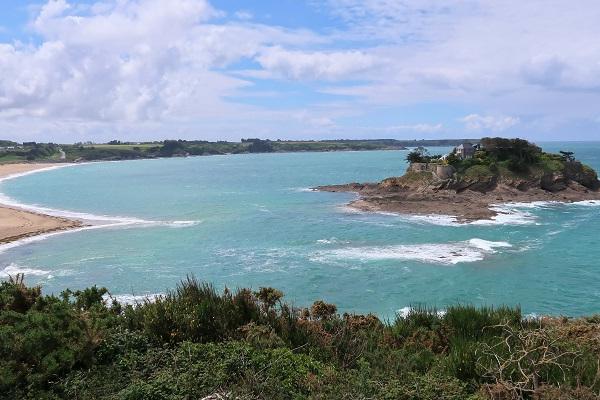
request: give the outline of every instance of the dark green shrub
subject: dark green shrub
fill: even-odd
[[[478,361],[480,356],[478,343],[473,341],[467,340],[463,338],[456,338],[451,341],[447,357],[444,360],[444,366],[447,373],[452,376],[464,382],[467,382],[473,384],[481,382],[481,375],[478,369]]]
[[[478,340],[484,337],[501,334],[502,329],[496,326],[503,324],[508,324],[512,326],[518,326],[522,320],[522,314],[519,307],[512,308],[503,306],[498,308],[486,307],[477,307],[470,305],[449,306],[443,318],[443,322],[452,336],[470,340]]]
[[[429,336],[430,341],[435,341],[441,331],[442,325],[442,314],[435,308],[431,308],[419,305],[411,308],[405,316],[398,314],[394,322],[390,327],[390,332],[393,339],[399,343],[403,343],[412,337],[422,337]]]
[[[588,395],[599,391],[597,321],[591,317],[587,320],[549,319],[542,321],[523,321],[520,308],[453,306],[443,313],[433,308],[416,307],[391,323],[383,323],[374,315],[339,315],[334,305],[318,302],[309,310],[296,309],[282,302],[280,292],[269,287],[255,293],[245,289],[219,293],[211,286],[189,278],[167,295],[137,306],[108,305],[106,289],[94,287],[79,291],[65,291],[60,298],[42,295],[39,288],[27,288],[21,280],[0,283],[0,398],[63,399],[195,399],[218,393],[230,393],[233,398],[298,399],[362,398],[395,399],[475,399],[477,393],[506,393],[507,385],[521,385],[519,393],[542,395]],[[528,379],[524,384],[520,370],[527,371]],[[545,354],[553,357],[551,363],[544,359]]]

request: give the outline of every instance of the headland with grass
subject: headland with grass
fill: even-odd
[[[454,216],[460,221],[466,222],[476,220],[494,218],[498,212],[494,206],[502,203],[557,202],[572,202],[600,200],[600,183],[596,172],[588,166],[577,161],[573,153],[564,151],[559,154],[545,153],[540,147],[521,139],[485,138],[477,143],[463,143],[448,155],[429,155],[422,148],[407,154],[407,160],[410,164],[404,176],[387,178],[378,183],[359,183],[319,186],[316,190],[335,192],[357,192],[361,197],[350,203],[351,207],[365,211],[380,211],[407,214],[438,214]]]

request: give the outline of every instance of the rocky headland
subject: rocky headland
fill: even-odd
[[[494,206],[499,204],[543,201],[572,202],[591,200],[600,200],[600,183],[596,171],[574,159],[572,153],[553,154],[542,152],[540,148],[525,141],[494,138],[484,139],[471,157],[462,159],[455,154],[442,158],[413,153],[409,154],[410,167],[403,176],[387,178],[377,183],[355,183],[320,186],[314,190],[333,192],[356,192],[360,197],[348,205],[363,211],[388,212],[406,214],[430,215],[434,214],[455,216],[461,222],[493,218],[498,214]]]

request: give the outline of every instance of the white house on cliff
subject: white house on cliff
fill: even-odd
[[[476,146],[471,143],[467,142],[465,142],[457,146],[454,150],[454,154],[460,158],[463,159],[468,159],[473,157],[475,153],[476,147]]]

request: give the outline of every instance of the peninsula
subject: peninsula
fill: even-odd
[[[422,148],[408,154],[409,167],[403,176],[387,178],[378,183],[356,183],[322,186],[313,189],[334,192],[356,192],[361,196],[349,204],[353,208],[365,211],[371,211],[426,215],[438,214],[455,216],[460,222],[494,218],[497,214],[494,205],[506,203],[544,201],[571,202],[590,200],[600,200],[600,185],[596,171],[576,160],[573,153],[565,151],[555,154],[543,152],[540,147],[521,139],[485,138],[478,143],[463,143],[446,155],[430,155]]]

